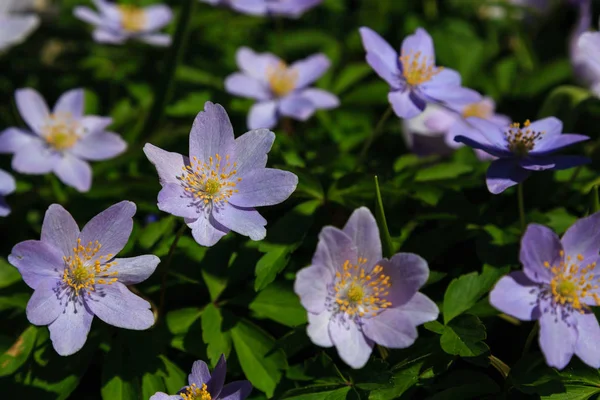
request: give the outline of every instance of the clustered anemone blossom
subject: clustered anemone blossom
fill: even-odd
[[[390,348],[406,348],[413,344],[418,335],[416,326],[437,319],[439,311],[436,304],[417,290],[427,281],[429,273],[427,262],[416,254],[400,252],[389,259],[382,259],[382,251],[377,224],[371,212],[365,206],[355,210],[342,230],[329,226],[322,229],[317,248],[312,260],[312,265],[299,271],[296,278],[294,289],[308,313],[307,334],[315,344],[324,347],[335,346],[341,359],[353,368],[361,368],[367,363],[375,343]]]
[[[4,198],[7,195],[13,193],[16,189],[16,183],[14,179],[10,174],[5,171],[0,169],[0,217],[4,217],[10,214],[11,209],[6,202]]]
[[[146,255],[130,258],[114,258],[127,243],[133,227],[133,216],[136,210],[135,203],[123,201],[110,207],[90,220],[81,231],[72,217],[63,207],[57,204],[51,205],[46,212],[41,231],[41,240],[28,240],[14,246],[8,259],[20,272],[26,284],[35,290],[26,307],[27,318],[34,325],[48,326],[53,345],[58,354],[65,356],[73,354],[82,348],[86,341],[94,316],[113,326],[136,330],[149,329],[154,323],[154,316],[149,302],[132,293],[126,286],[145,281],[154,271],[160,261],[155,255]]]
[[[232,126],[226,111],[222,106],[207,101],[204,112],[198,113],[191,130],[189,140],[189,158],[177,153],[168,152],[150,144],[145,144],[144,151],[149,160],[156,166],[162,188],[158,196],[158,209],[182,217],[191,229],[194,239],[203,246],[212,246],[231,230],[256,240],[262,240],[266,235],[266,221],[254,208],[281,203],[289,197],[296,187],[299,178],[293,173],[276,169],[266,168],[267,155],[275,139],[274,133],[266,129],[257,129],[235,138]]]
[[[22,118],[32,131],[28,131],[14,127],[9,128],[0,133],[0,153],[13,153],[12,167],[15,171],[26,174],[43,174],[54,172],[62,182],[84,193],[90,189],[92,180],[92,170],[87,161],[93,161],[110,159],[125,151],[127,144],[118,134],[104,131],[113,122],[110,117],[84,116],[84,89],[75,89],[64,93],[58,100],[51,113],[45,101],[37,91],[28,88],[17,90],[15,96],[17,107]]]
[[[266,16],[283,16],[293,18],[298,18],[304,13],[320,3],[324,0],[200,0],[213,5],[222,5],[227,6],[239,12],[251,15]]]
[[[500,279],[490,294],[490,303],[502,312],[524,321],[538,320],[540,326],[539,343],[548,365],[561,369],[567,365],[574,354],[587,364],[596,369],[600,368],[600,326],[590,306],[600,306],[600,270],[597,265],[600,247],[600,212],[574,222],[561,239],[549,228],[535,224],[529,225],[521,241],[520,260],[524,271],[514,272]]]
[[[171,42],[171,35],[157,32],[168,24],[173,17],[171,9],[167,5],[162,4],[140,7],[130,4],[116,4],[103,0],[92,0],[99,12],[99,13],[87,7],[79,6],[74,9],[74,15],[81,20],[91,24],[95,27],[93,34],[94,40],[101,43],[122,44],[131,38],[156,46],[169,46]]]
[[[504,128],[480,118],[470,118],[468,126],[464,126],[460,133],[455,136],[455,141],[466,144],[498,158],[492,162],[487,172],[486,180],[489,191],[494,194],[502,193],[507,188],[523,182],[533,171],[566,169],[588,163],[589,159],[583,156],[555,155],[554,153],[566,147],[589,139],[588,136],[577,134],[562,134],[562,122],[555,117],[548,117],[534,122],[526,121],[522,126],[518,123],[514,123]]]
[[[473,103],[480,100],[480,95],[475,91],[461,86],[461,78],[459,72],[443,67],[437,67],[435,63],[435,55],[433,41],[429,34],[422,28],[418,28],[415,33],[405,38],[402,44],[400,55],[378,34],[368,27],[360,27],[360,33],[363,45],[366,51],[366,60],[376,73],[390,85],[391,90],[388,95],[388,99],[396,115],[402,118],[413,118],[423,111],[427,103],[440,103],[450,106]]]
[[[226,374],[226,363],[224,355],[221,356],[211,375],[206,363],[200,360],[195,362],[192,367],[192,371],[188,378],[188,385],[181,389],[177,395],[170,395],[160,392],[153,395],[149,400],[243,400],[249,395],[252,390],[252,386],[248,380],[237,381],[224,385]]]
[[[281,116],[285,116],[304,121],[311,117],[319,109],[331,109],[339,106],[339,99],[334,95],[324,90],[308,87],[324,74],[330,66],[330,60],[323,54],[315,54],[303,60],[297,61],[289,66],[275,55],[270,53],[256,53],[247,47],[241,47],[236,54],[236,59],[238,66],[242,72],[232,74],[226,78],[225,85],[226,90],[232,94],[257,100],[249,112],[247,123],[249,129],[268,128],[273,128]]]

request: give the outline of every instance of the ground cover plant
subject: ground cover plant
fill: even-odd
[[[599,127],[600,61],[599,5],[591,0],[167,0],[0,0],[0,298],[0,389],[5,398],[134,400],[353,399],[592,399],[600,397],[600,265]]]

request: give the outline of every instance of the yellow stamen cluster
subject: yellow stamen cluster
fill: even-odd
[[[336,272],[337,279],[334,289],[336,296],[335,300],[340,310],[352,317],[357,315],[361,317],[369,314],[374,317],[380,311],[389,307],[393,304],[386,300],[391,285],[389,276],[383,274],[383,269],[380,265],[375,266],[371,272],[367,274],[362,266],[368,261],[363,258],[359,258],[357,266],[352,264],[347,259],[343,266],[343,272]]]
[[[77,239],[77,246],[73,248],[73,255],[68,257],[64,256],[65,268],[63,275],[63,282],[74,289],[75,295],[79,295],[79,292],[83,290],[88,292],[95,291],[94,284],[111,284],[117,281],[116,275],[119,274],[115,271],[111,272],[108,270],[117,263],[115,262],[110,262],[103,264],[103,261],[109,261],[114,255],[108,254],[97,258],[93,260],[100,249],[101,245],[98,241],[90,242],[84,247],[81,243],[81,239]]]
[[[588,297],[592,298],[597,305],[600,305],[600,295],[590,292],[600,288],[597,284],[598,280],[592,272],[596,266],[596,262],[589,264],[582,268],[577,264],[585,259],[580,253],[575,261],[572,262],[571,256],[566,256],[566,262],[562,261],[556,266],[551,266],[549,262],[544,262],[544,266],[552,271],[553,277],[550,286],[554,302],[563,305],[568,304],[583,314],[588,308],[582,300]],[[564,253],[562,250],[559,255],[564,259]]]
[[[121,24],[124,30],[131,32],[138,32],[144,30],[145,24],[146,26],[147,17],[144,9],[133,5],[127,4],[122,5],[117,5],[118,9],[121,15]]]
[[[184,174],[179,178],[184,186],[185,191],[191,194],[195,199],[199,199],[205,204],[211,203],[227,202],[230,197],[239,190],[233,189],[242,178],[235,178],[237,171],[237,163],[231,164],[229,154],[223,159],[218,153],[214,157],[210,156],[208,162],[200,162],[197,157],[193,157],[195,167],[191,165],[183,167]]]
[[[185,391],[179,394],[183,400],[211,400],[212,398],[208,392],[206,383],[201,385],[203,386],[199,387],[195,384],[191,384],[193,385],[188,386]]]
[[[47,121],[41,129],[43,136],[48,144],[55,149],[60,151],[68,149],[74,146],[79,139],[77,132],[79,125],[77,121],[75,121],[70,113],[51,114]]]
[[[522,128],[519,123],[512,123],[506,132],[506,137],[509,149],[514,153],[520,155],[525,155],[534,149],[536,140],[537,142],[545,132],[536,132],[528,128],[531,124],[529,120],[526,120]]]
[[[288,67],[285,62],[281,61],[276,66],[270,65],[267,68],[267,77],[271,90],[276,96],[281,97],[285,96],[294,89],[295,89],[298,78],[298,72],[293,68]]]
[[[443,67],[436,67],[425,55],[424,57],[420,51],[419,52],[408,54],[402,54],[399,58],[403,68],[403,75],[409,86],[417,86],[429,81],[443,70]]]
[[[465,107],[462,113],[463,118],[475,117],[484,119],[488,119],[492,116],[494,109],[493,105],[488,102],[484,101],[474,103],[470,104]]]

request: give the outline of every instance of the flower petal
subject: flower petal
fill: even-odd
[[[196,242],[201,245],[210,247],[217,243],[220,239],[228,233],[229,229],[214,219],[211,213],[209,216],[202,215],[195,219],[186,219],[186,223],[192,230],[192,234]]]
[[[582,255],[585,260],[595,260],[598,256],[600,249],[600,212],[596,212],[590,216],[580,219],[567,229],[561,240],[562,246],[565,252],[565,256],[569,256],[576,260],[578,255]]]
[[[138,296],[132,293],[126,286],[119,282],[115,282],[109,285],[96,285],[96,290],[91,293],[89,298],[86,303],[90,310],[100,319],[109,324],[117,327],[135,330],[144,330],[150,328],[155,322],[150,303]]]
[[[3,51],[9,47],[22,43],[40,24],[40,18],[36,15],[21,15],[13,13],[10,14],[0,13],[0,51]]]
[[[125,258],[115,258],[113,262],[117,263],[110,268],[110,272],[118,272],[116,276],[119,282],[123,283],[125,285],[132,285],[144,281],[152,275],[160,262],[159,258],[153,255],[142,255],[137,257]]]
[[[545,357],[547,365],[559,369],[563,369],[569,362],[575,351],[575,346],[578,340],[576,327],[562,317],[559,313],[549,311],[543,313],[539,319],[540,326],[539,341],[540,347]]]
[[[59,297],[59,280],[55,277],[45,279],[38,284],[33,294],[28,302],[26,310],[27,317],[30,323],[41,326],[48,325],[58,318],[58,317],[65,307],[62,303]]]
[[[402,318],[409,320],[413,325],[417,326],[437,319],[439,315],[439,310],[436,304],[424,294],[417,292],[409,301],[397,308],[398,310],[402,312]]]
[[[222,353],[212,373],[210,381],[207,384],[207,389],[210,394],[212,398],[220,398],[219,394],[223,388],[225,380],[227,368],[225,358]]]
[[[548,262],[551,267],[557,265],[564,260],[559,253],[563,250],[563,246],[557,235],[550,229],[544,226],[537,224],[529,224],[525,232],[521,241],[520,256],[520,261],[523,266],[523,271],[533,282],[549,284],[553,276],[549,268],[545,267],[543,263]]]
[[[277,123],[278,118],[277,115],[277,101],[265,101],[263,102],[259,102],[254,104],[250,109],[247,120],[247,124],[249,129],[256,129],[263,128],[270,129],[274,127]]]
[[[534,149],[528,154],[533,155],[543,155],[555,152],[562,149],[577,143],[589,140],[591,138],[588,136],[577,134],[560,134],[540,141],[536,143]]]
[[[45,174],[51,172],[60,161],[61,157],[60,154],[46,147],[41,140],[35,139],[28,144],[18,149],[12,160],[12,168],[18,172],[28,174]]]
[[[167,34],[159,33],[155,33],[153,34],[143,34],[135,37],[136,39],[142,42],[152,45],[162,47],[166,47],[171,45],[172,41],[171,35]]]
[[[186,157],[178,153],[166,151],[149,143],[146,143],[143,150],[150,162],[155,166],[158,173],[160,182],[163,186],[170,183],[177,184],[181,184],[177,177],[183,175],[183,170],[189,163],[189,159]]]
[[[71,150],[76,156],[86,160],[93,160],[93,161],[110,159],[124,152],[127,147],[127,143],[117,134],[109,132],[103,132],[87,135],[77,142]]]
[[[429,270],[427,262],[421,257],[415,254],[409,253],[397,253],[390,260],[384,259],[377,263],[383,268],[382,274],[390,277],[391,285],[387,299],[392,303],[392,307],[400,306],[408,302],[427,281],[429,274]]]
[[[37,133],[40,133],[42,127],[46,122],[46,121],[49,116],[49,110],[47,104],[40,94],[36,90],[29,88],[17,90],[15,94],[16,105],[22,118],[33,131]]]
[[[298,88],[303,88],[318,80],[329,68],[331,64],[329,58],[325,55],[321,53],[309,56],[305,59],[293,63],[290,67],[292,69],[298,74],[295,87]]]
[[[104,117],[89,115],[87,116],[83,116],[79,121],[84,131],[84,136],[102,132],[113,122],[112,118],[108,117]]]
[[[6,129],[0,133],[0,153],[15,153],[21,148],[27,145],[37,139],[33,135],[24,130],[17,128],[12,127]]]
[[[62,255],[69,256],[73,254],[73,249],[77,244],[77,239],[80,233],[78,225],[68,211],[58,204],[51,204],[47,210],[44,217],[41,234],[41,241],[47,243],[53,247],[61,251]]]
[[[307,334],[313,343],[319,346],[327,348],[333,346],[329,332],[329,326],[332,315],[331,311],[325,310],[318,314],[308,313],[308,317]]]
[[[596,317],[593,312],[587,312],[583,314],[575,313],[577,333],[577,341],[575,345],[575,354],[585,363],[593,368],[597,369],[600,368],[600,346],[597,345],[600,334],[600,326]]]
[[[113,257],[120,252],[127,243],[133,227],[133,220],[132,218],[136,211],[136,206],[133,202],[127,201],[121,201],[98,214],[89,221],[83,228],[79,237],[83,246],[98,241],[101,247],[95,257],[112,255]]]
[[[312,265],[317,265],[329,268],[333,275],[337,271],[342,271],[345,261],[349,260],[354,263],[358,258],[357,249],[351,238],[344,232],[332,226],[325,226],[321,231],[319,235],[319,239],[315,253],[312,259]]]
[[[238,176],[244,176],[246,172],[255,169],[263,168],[266,166],[268,157],[267,155],[271,148],[275,139],[275,134],[267,129],[256,129],[246,133],[235,139],[235,161],[237,164],[237,172]]]
[[[333,275],[332,270],[318,265],[307,267],[298,271],[294,285],[294,292],[299,296],[302,306],[310,313],[319,314],[325,311],[326,307],[326,300],[329,293],[328,285],[332,283],[333,279]]]
[[[468,119],[469,125],[473,127],[485,140],[484,144],[488,143],[492,146],[496,148],[505,150],[507,152],[504,154],[509,154],[507,147],[507,142],[505,134],[502,128],[495,124],[483,118],[472,117]]]
[[[1,169],[0,170],[0,195],[4,196],[14,192],[16,189],[16,182],[12,175]]]
[[[408,119],[413,118],[420,114],[425,108],[425,103],[409,90],[405,90],[401,91],[393,91],[388,94],[388,99],[395,113],[398,117]]]
[[[224,386],[222,390],[219,395],[219,400],[243,400],[248,397],[252,390],[252,386],[249,381],[234,381]]]
[[[165,393],[161,392],[158,392],[151,396],[149,400],[181,400],[182,398],[181,396],[177,395],[169,395]]]
[[[83,89],[73,89],[64,93],[57,101],[53,110],[53,114],[57,114],[61,113],[68,114],[73,117],[77,119],[83,116],[84,108],[84,100],[85,94]]]
[[[48,327],[53,346],[57,353],[62,356],[68,356],[73,354],[80,350],[84,345],[91,327],[93,315],[84,304],[69,301],[61,314]]]
[[[93,31],[92,35],[95,41],[99,43],[119,44],[123,44],[128,38],[127,36],[122,33],[113,30],[109,30],[105,28],[99,27]]]
[[[158,208],[162,211],[169,213],[176,216],[187,218],[198,218],[200,212],[197,205],[198,199],[195,202],[191,194],[185,191],[181,184],[170,183],[164,186],[158,195]]]
[[[493,194],[498,194],[510,187],[518,184],[524,181],[532,173],[528,170],[524,169],[519,166],[515,159],[500,159],[493,161],[488,169],[486,176],[486,183],[489,191]]]
[[[390,85],[397,84],[397,79],[393,77],[399,72],[398,65],[398,53],[379,34],[367,27],[360,27],[359,31],[363,45],[367,54],[367,61],[379,76],[387,81]]]
[[[298,177],[294,174],[290,172],[277,169],[265,168],[260,169],[255,169],[245,174],[241,181],[240,180],[234,188],[238,191],[230,198],[229,202],[234,205],[240,207],[253,207],[266,206],[278,204],[286,200],[294,191],[298,183]]]
[[[376,316],[363,319],[364,323],[362,327],[365,336],[376,343],[391,348],[405,348],[411,346],[418,336],[416,326],[411,323],[410,320],[404,319],[402,311],[397,309],[388,309]]]
[[[78,6],[74,8],[73,13],[75,17],[83,21],[96,26],[101,26],[104,24],[104,20],[102,18],[98,13],[91,9],[87,7],[83,6]]]
[[[539,317],[538,298],[540,291],[539,285],[529,279],[521,270],[510,274],[500,279],[490,293],[490,304],[502,312],[524,321],[528,321],[535,320]]]
[[[264,239],[266,235],[266,231],[265,226],[267,222],[257,211],[252,208],[246,208],[238,207],[232,204],[229,204],[215,212],[214,208],[212,214],[219,223],[233,231],[245,236],[249,236],[249,238],[256,241]]]
[[[299,94],[299,96],[310,101],[316,109],[330,109],[338,107],[340,104],[339,98],[333,94],[329,92],[322,89],[314,88],[308,88],[303,90]]]
[[[196,156],[200,162],[208,162],[210,157],[215,157],[216,153],[224,156],[232,151],[234,142],[234,134],[232,126],[226,111],[221,105],[206,102],[204,110],[197,115],[194,121],[190,134],[189,143],[190,149],[190,157]]]
[[[225,88],[228,93],[238,96],[259,100],[269,100],[272,96],[270,91],[263,81],[257,79],[241,73],[235,73],[228,76],[225,81]]]
[[[382,259],[382,247],[377,223],[373,215],[369,209],[365,207],[360,207],[353,212],[343,228],[343,232],[352,239],[352,242],[357,249],[358,253],[358,257],[366,259],[369,265],[373,265]]]
[[[510,152],[503,148],[499,148],[489,144],[489,141],[483,137],[479,139],[475,139],[473,133],[480,132],[475,130],[467,131],[460,131],[460,134],[455,134],[454,139],[455,142],[462,143],[478,151],[478,150],[484,152],[489,155],[495,157],[510,157]]]
[[[305,121],[313,115],[316,110],[315,106],[310,100],[303,97],[297,94],[292,94],[282,99],[279,103],[279,110],[282,115],[291,117],[301,121]]]
[[[193,363],[191,372],[188,376],[188,381],[189,385],[195,385],[200,387],[210,381],[211,377],[207,364],[203,360],[198,360]]]
[[[456,108],[463,105],[479,102],[481,100],[481,96],[477,91],[460,86],[460,82],[456,84],[457,77],[461,77],[455,70],[444,69],[430,81],[420,86],[421,92],[428,97],[437,101],[444,102],[449,108]]]
[[[435,64],[435,55],[433,41],[431,37],[425,29],[421,28],[417,28],[414,34],[407,36],[403,41],[401,48],[401,55],[409,55],[417,53],[421,53],[421,59],[425,58],[428,63]]]
[[[144,30],[147,31],[152,31],[160,29],[166,25],[172,20],[173,16],[171,9],[167,6],[163,4],[156,5],[152,5],[144,8],[145,19]]]
[[[268,11],[268,7],[267,3],[263,0],[231,0],[229,3],[232,9],[245,14],[254,15],[265,15]],[[211,2],[214,0],[204,0],[207,2]]]
[[[333,318],[329,324],[329,330],[330,336],[336,348],[341,359],[352,368],[357,369],[362,368],[367,362],[371,354],[374,343],[363,334],[354,321],[346,320],[341,320],[341,318]]]
[[[44,280],[51,277],[56,278],[61,276],[64,269],[63,255],[60,250],[45,242],[34,240],[28,240],[19,243],[13,247],[9,256],[8,261],[19,270],[25,283],[33,289],[36,289],[39,284]]]
[[[92,171],[90,165],[86,162],[70,154],[65,153],[60,161],[56,165],[54,168],[55,173],[61,181],[67,185],[72,186],[80,192],[88,192],[91,186],[92,176]]]
[[[236,62],[239,68],[250,77],[266,83],[267,81],[267,72],[269,68],[275,66],[281,62],[279,58],[273,54],[269,53],[257,53],[247,47],[240,47],[236,53]]]

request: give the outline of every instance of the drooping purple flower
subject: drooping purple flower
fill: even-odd
[[[199,0],[214,5],[222,5],[227,6],[239,12],[252,15],[267,16],[283,16],[293,18],[298,18],[304,13],[322,2],[324,0]]]
[[[588,136],[577,134],[562,134],[562,122],[553,116],[533,122],[527,120],[522,126],[518,123],[514,123],[503,129],[489,121],[479,118],[470,118],[468,126],[464,126],[460,132],[456,132],[455,141],[469,145],[475,149],[479,149],[493,156],[498,157],[489,167],[486,179],[488,190],[495,195],[508,188],[524,181],[533,171],[566,169],[588,163],[589,159],[583,156],[555,155],[554,153],[566,147],[589,139]]]
[[[276,169],[266,168],[267,155],[275,139],[274,133],[266,129],[257,129],[235,138],[230,120],[224,107],[207,101],[204,112],[198,114],[191,129],[189,157],[165,151],[148,143],[144,147],[145,154],[156,167],[162,188],[158,196],[158,209],[185,218],[186,224],[191,228],[194,239],[203,246],[212,246],[231,230],[255,240],[262,240],[266,235],[266,221],[254,208],[277,204],[287,199],[295,189],[298,181],[297,176],[289,172]]]
[[[74,15],[81,20],[91,24],[95,27],[93,34],[94,40],[100,43],[122,44],[132,38],[156,46],[169,46],[171,42],[171,35],[157,32],[168,24],[173,16],[170,7],[164,4],[160,4],[144,7],[140,7],[130,4],[116,4],[103,0],[92,0],[99,13],[87,7],[79,6],[74,9]]]
[[[26,313],[30,322],[35,325],[48,325],[53,345],[58,354],[65,356],[73,354],[82,348],[86,341],[94,315],[112,326],[136,330],[148,329],[155,323],[150,303],[131,292],[126,285],[136,284],[145,280],[154,272],[160,260],[155,255],[146,255],[130,258],[114,258],[127,243],[133,227],[133,216],[136,210],[135,203],[123,201],[110,207],[90,220],[81,231],[71,215],[61,205],[52,204],[46,212],[41,231],[41,240],[28,240],[14,246],[8,260],[21,274],[25,283],[35,290],[27,305]]]
[[[17,107],[22,118],[32,131],[11,127],[0,133],[0,153],[13,153],[12,168],[18,172],[28,174],[38,174],[55,173],[62,182],[82,192],[90,190],[92,178],[92,171],[87,161],[103,160],[112,158],[125,151],[127,145],[119,135],[104,130],[112,123],[112,118],[95,116],[84,116],[84,89],[75,89],[64,93],[57,102],[51,113],[45,101],[37,91],[28,88],[17,90],[15,95]]]
[[[402,118],[413,118],[423,111],[427,103],[441,103],[451,107],[456,105],[473,103],[479,101],[481,96],[477,92],[461,86],[461,78],[458,72],[447,68],[436,67],[433,41],[429,34],[422,28],[418,28],[415,33],[405,38],[402,44],[400,55],[378,34],[367,26],[359,29],[366,53],[367,62],[381,78],[385,80],[390,86],[391,91],[388,95],[388,99],[396,115]]]
[[[324,90],[308,87],[315,81],[323,75],[330,66],[330,60],[323,54],[316,54],[294,63],[289,66],[276,56],[270,53],[256,53],[247,47],[242,47],[235,53],[238,66],[242,72],[235,73],[228,76],[225,81],[225,89],[232,94],[257,100],[249,112],[247,123],[249,129],[266,128],[270,129],[274,127],[281,116],[287,116],[299,120],[304,121],[311,117],[317,109],[331,109],[339,106],[339,101],[336,96]]]
[[[37,15],[29,13],[20,13],[23,11],[28,11],[29,6],[32,6],[31,1],[17,0],[4,0],[0,2],[0,53],[15,45],[22,43],[39,25],[40,21]]]
[[[211,375],[206,363],[200,360],[195,362],[192,367],[192,371],[188,378],[188,385],[181,389],[177,395],[170,395],[160,392],[153,395],[149,400],[190,400],[194,399],[205,400],[243,400],[249,395],[252,390],[252,386],[248,380],[237,381],[224,385],[226,374],[226,363],[224,355],[221,356]]]
[[[548,365],[561,369],[567,365],[574,354],[587,364],[595,368],[600,368],[600,348],[597,344],[600,339],[600,327],[596,318],[590,307],[600,305],[600,293],[598,287],[600,280],[600,271],[597,266],[600,247],[600,212],[579,220],[568,229],[561,239],[549,228],[535,224],[529,225],[521,241],[520,259],[524,271],[514,272],[500,279],[490,294],[490,302],[494,307],[507,314],[524,321],[536,320],[540,323],[539,343]]]
[[[377,224],[371,212],[365,206],[355,210],[342,230],[329,226],[322,229],[317,248],[312,260],[312,265],[299,271],[293,288],[308,312],[309,325],[306,330],[313,343],[323,347],[335,346],[341,359],[353,368],[361,368],[367,363],[375,343],[391,348],[405,348],[413,344],[418,335],[416,327],[426,322],[436,320],[439,312],[437,306],[418,290],[427,280],[429,273],[427,262],[416,254],[398,253],[388,260],[382,258],[382,251]]]
[[[6,195],[10,194],[16,190],[16,183],[14,179],[10,174],[5,171],[0,169],[0,217],[4,217],[10,214],[11,210],[4,198]]]

